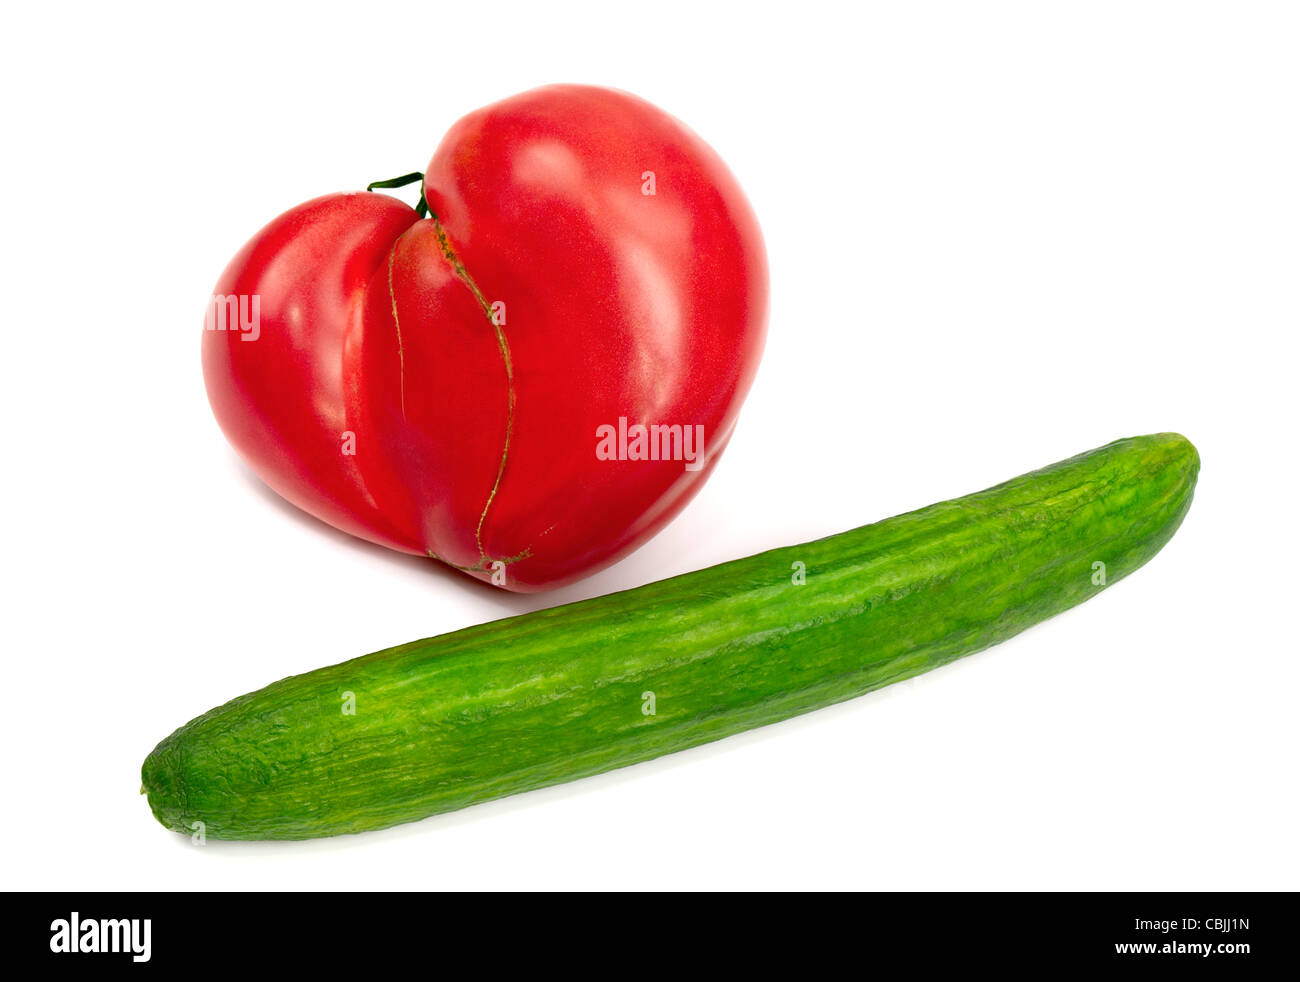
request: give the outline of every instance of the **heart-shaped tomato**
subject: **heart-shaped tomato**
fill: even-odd
[[[442,142],[423,177],[428,219],[383,196],[337,196],[304,205],[268,226],[236,259],[217,288],[223,297],[261,291],[261,330],[255,343],[239,330],[208,331],[204,365],[215,412],[233,443],[279,493],[340,528],[406,551],[425,553],[507,589],[531,590],[563,584],[613,562],[661,529],[698,490],[726,444],[761,355],[767,307],[767,274],[761,233],[740,189],[718,155],[679,121],[628,93],[583,86],[550,86],[490,105],[458,121]]]

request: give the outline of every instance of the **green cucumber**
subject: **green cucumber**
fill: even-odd
[[[156,818],[169,829],[226,839],[298,839],[377,829],[644,761],[842,701],[991,646],[1100,592],[1148,561],[1172,536],[1190,505],[1200,462],[1195,448],[1179,434],[1160,434],[1121,440],[987,490],[816,541],[775,550],[611,595],[501,620],[390,649],[274,683],[196,718],[159,743],[143,765],[143,787]]]

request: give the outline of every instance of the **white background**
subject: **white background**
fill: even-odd
[[[4,93],[3,599],[3,884],[15,888],[1245,888],[1299,888],[1297,753],[1295,339],[1300,311],[1300,26],[1294,5],[1237,3],[671,4],[639,4],[199,5],[6,7],[0,63]],[[532,598],[498,595],[429,564],[352,541],[278,503],[233,456],[206,407],[198,354],[203,306],[224,263],[266,220],[302,200],[424,167],[446,126],[478,105],[548,81],[600,82],[634,91],[682,118],[721,151],[749,194],[768,238],[773,302],[766,358],[729,451],[706,490],[671,527],[627,561],[566,591]],[[289,674],[516,611],[609,591],[850,527],[976,489],[1119,437],[1171,428],[1187,434],[1204,458],[1196,500],[1180,533],[1148,567],[1091,602],[994,649],[889,691],[651,764],[379,833],[305,844],[193,844],[155,824],[138,789],[142,758],[170,730],[225,699]]]

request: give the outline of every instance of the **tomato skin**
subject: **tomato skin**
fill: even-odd
[[[431,159],[422,187],[434,217],[418,221],[414,211],[380,195],[338,195],[308,203],[274,221],[231,263],[216,292],[263,292],[263,334],[278,338],[257,357],[234,335],[204,336],[205,375],[215,411],[232,443],[277,492],[338,528],[404,551],[427,554],[509,590],[528,592],[570,583],[623,557],[665,526],[703,485],[729,439],[762,355],[768,303],[768,275],[761,231],[742,191],[719,157],[681,122],[633,95],[610,89],[565,85],[536,89],[473,112],[453,125]],[[597,432],[620,423],[686,427],[703,437],[693,460],[599,460]],[[356,433],[357,457],[339,454],[340,430]]]
[[[202,342],[203,371],[209,400],[219,425],[232,445],[267,484],[295,505],[345,532],[398,550],[425,554],[414,527],[396,524],[391,505],[381,512],[375,496],[391,501],[404,495],[403,489],[382,484],[386,472],[372,468],[379,441],[364,429],[356,411],[355,350],[345,358],[345,335],[360,317],[365,290],[375,270],[385,263],[394,240],[419,218],[413,209],[393,197],[365,192],[327,195],[295,207],[266,225],[230,262],[214,287],[214,296],[259,297],[257,333],[218,329],[209,318]],[[355,433],[356,455],[344,454],[344,433]]]
[[[406,378],[439,377],[440,400],[455,399],[455,409],[418,399],[398,413],[384,385],[367,392],[367,405],[386,407],[384,425],[407,450],[393,459],[426,507],[425,541],[444,559],[467,568],[507,562],[506,586],[528,591],[566,583],[625,556],[669,522],[702,485],[729,437],[761,356],[767,312],[768,273],[760,229],[738,184],[715,153],[680,122],[648,103],[619,91],[581,86],[548,86],[479,109],[452,126],[425,172],[424,192],[449,244],[487,303],[504,303],[504,335],[513,369],[514,412],[504,470],[490,505],[484,510],[505,439],[508,392],[502,355],[486,313],[465,301],[471,290],[454,280],[419,294],[401,265],[395,269],[395,305],[404,336]],[[703,426],[705,439],[700,470],[686,470],[683,461],[604,461],[596,459],[597,427],[618,424],[621,416],[631,423]],[[398,250],[436,260],[433,235],[417,227],[406,233]],[[441,442],[432,448],[422,435],[435,432]],[[463,534],[480,523],[478,542]],[[647,172],[653,172],[654,194],[647,194]],[[455,312],[446,306],[460,285]],[[393,348],[373,353],[391,361]],[[362,374],[362,385],[384,376]]]

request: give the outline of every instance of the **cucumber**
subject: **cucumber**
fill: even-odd
[[[281,681],[227,703],[186,724],[159,743],[143,765],[143,788],[156,819],[170,829],[225,839],[298,839],[377,829],[644,761],[845,700],[988,647],[1087,599],[1144,564],[1173,536],[1190,504],[1200,462],[1195,448],[1179,434],[1161,434],[1121,440],[987,490],[816,541],[775,550],[607,596],[513,617],[400,646]]]

